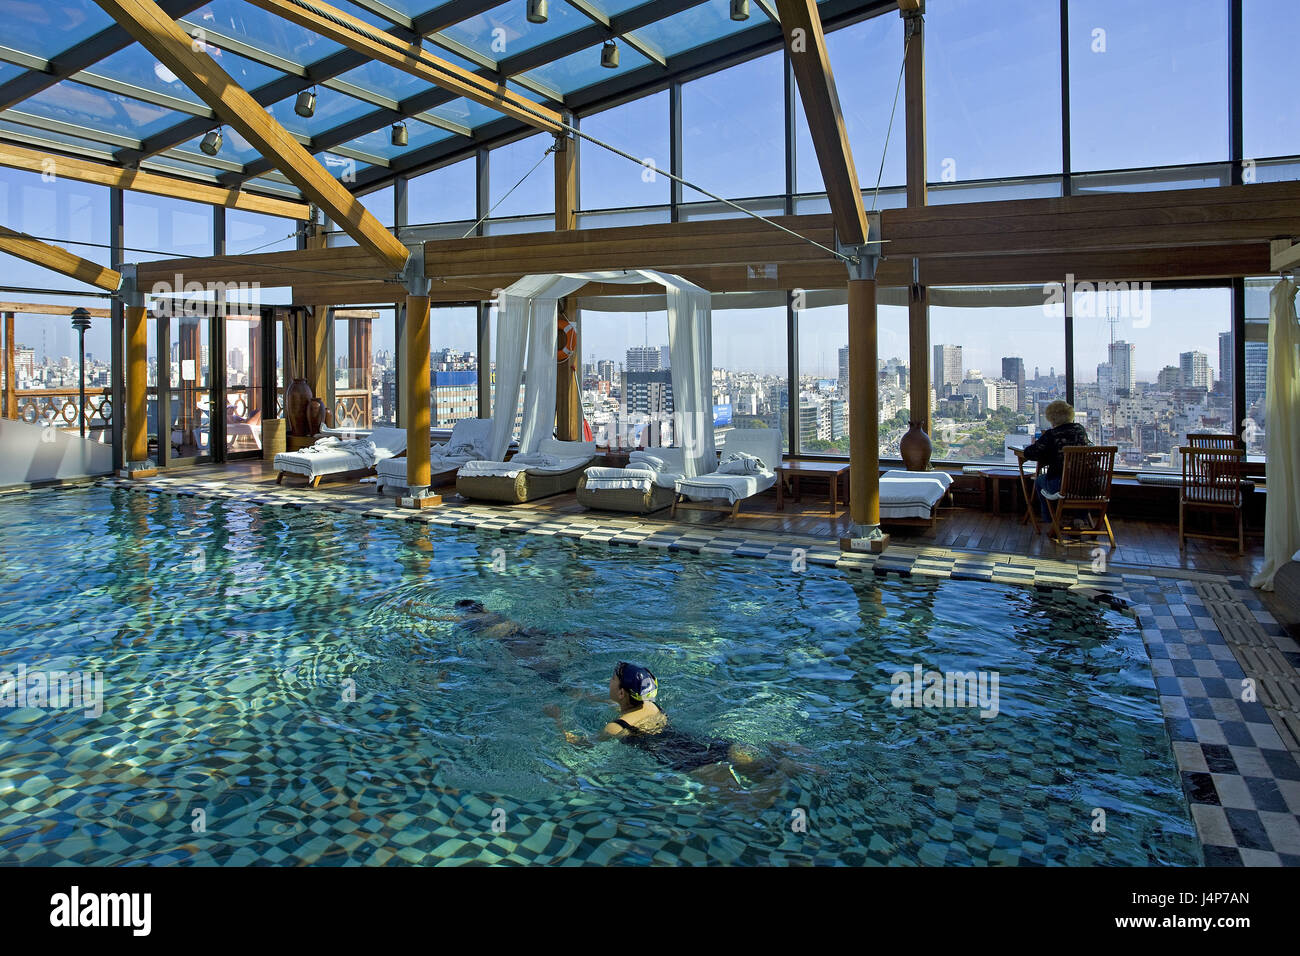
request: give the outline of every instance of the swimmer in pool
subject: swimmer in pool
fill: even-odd
[[[549,645],[551,635],[528,628],[500,613],[488,610],[482,602],[470,599],[460,599],[455,602],[453,615],[420,615],[431,621],[452,621],[462,631],[472,635],[498,641],[517,662],[533,671],[540,678],[551,683],[559,683],[561,662],[556,659]]]
[[[619,716],[607,724],[594,740],[564,730],[559,707],[554,705],[544,709],[570,744],[587,748],[606,740],[615,739],[649,753],[669,768],[729,789],[744,785],[736,771],[753,781],[769,785],[783,783],[791,771],[804,770],[820,772],[819,768],[799,765],[782,756],[765,757],[745,745],[719,738],[703,738],[670,725],[666,713],[654,702],[658,695],[658,681],[647,668],[620,661],[609,681],[609,699],[619,707]]]

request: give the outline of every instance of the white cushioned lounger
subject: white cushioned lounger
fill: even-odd
[[[722,474],[714,473],[679,480],[676,485],[677,500],[673,509],[683,505],[684,498],[692,502],[719,502],[728,505],[733,515],[738,514],[740,502],[763,492],[775,485],[777,478],[775,470],[781,462],[781,431],[772,428],[744,429],[736,428],[726,433],[726,439],[721,454],[724,461],[728,455],[740,453],[754,456],[760,460],[763,470],[757,474]]]
[[[683,477],[685,466],[685,450],[677,447],[654,447],[643,451],[632,452],[628,466],[623,468],[595,467],[586,469],[577,487],[577,501],[586,508],[646,514],[671,506],[674,497],[676,482]],[[649,459],[658,459],[664,463],[661,468]]]
[[[451,434],[446,442],[431,445],[430,475],[435,484],[443,484],[454,481],[455,472],[466,462],[485,459],[491,435],[492,419],[470,418],[454,423]],[[378,490],[402,491],[407,489],[407,466],[405,458],[391,458],[377,464],[376,469]]]
[[[951,486],[952,478],[948,473],[940,471],[912,472],[901,470],[889,470],[881,477],[879,490],[880,498],[880,516],[882,521],[918,519],[927,521],[933,519],[936,507]]]
[[[313,487],[325,476],[373,469],[379,462],[403,453],[406,446],[406,433],[404,429],[377,427],[372,430],[369,436],[348,441],[329,436],[302,450],[277,453],[272,464],[280,473],[276,483],[282,482],[284,474],[300,475],[307,478]]]

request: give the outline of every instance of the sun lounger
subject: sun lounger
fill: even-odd
[[[768,428],[734,428],[727,433],[717,472],[705,475],[681,479],[676,483],[673,513],[680,509],[725,511],[734,517],[739,514],[742,502],[764,492],[775,485],[777,479],[776,470],[781,460],[782,438],[780,430]]]
[[[307,478],[310,487],[316,487],[324,476],[370,471],[380,462],[403,453],[406,446],[406,431],[401,429],[379,427],[374,429],[368,437],[351,439],[328,436],[299,451],[277,453],[272,464],[278,472],[277,484],[281,484],[286,474],[299,475]]]
[[[676,481],[682,477],[685,468],[683,448],[658,447],[631,453],[627,467],[622,468],[588,467],[580,479],[577,488],[577,501],[585,507],[593,509],[646,514],[672,506]]]
[[[456,490],[462,497],[479,500],[520,503],[574,490],[583,472],[595,457],[595,442],[567,442],[550,438],[542,440],[536,453],[517,455],[509,461],[472,461],[461,466],[456,475]]]
[[[882,524],[914,524],[933,525],[939,504],[948,492],[952,482],[951,475],[942,471],[913,472],[901,470],[889,470],[881,477],[879,486],[880,516]]]
[[[492,425],[492,419],[471,418],[455,422],[448,441],[431,445],[430,488],[453,483],[460,467],[470,461],[483,460],[486,456]],[[376,469],[378,492],[400,497],[408,491],[406,458],[393,458],[379,463]]]

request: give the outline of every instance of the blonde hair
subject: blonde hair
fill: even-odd
[[[1075,421],[1075,410],[1069,403],[1063,400],[1056,400],[1047,405],[1044,411],[1045,416],[1053,428]]]

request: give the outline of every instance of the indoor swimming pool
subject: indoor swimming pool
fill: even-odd
[[[38,695],[0,707],[0,862],[202,864],[678,863],[1199,865],[1202,861],[1139,628],[1127,614],[1060,592],[961,580],[900,580],[834,568],[634,549],[99,487],[57,494],[14,495],[0,503],[0,681],[58,672],[102,677],[102,707],[52,707]],[[679,771],[617,741],[574,747],[556,727],[593,736],[615,714],[604,696],[613,665],[626,659],[651,669],[673,726],[790,755],[783,773],[760,781],[737,774],[728,785]],[[923,693],[916,676],[977,674],[981,700]],[[504,623],[493,632],[450,620],[456,600],[478,600]]]

